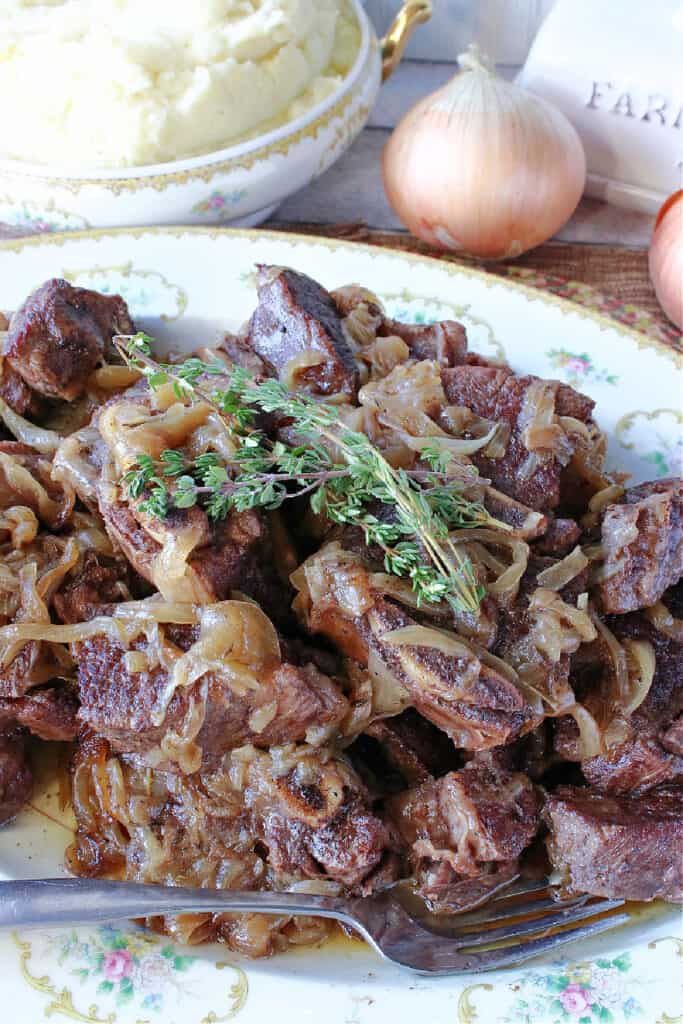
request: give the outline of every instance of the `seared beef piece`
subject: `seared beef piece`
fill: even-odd
[[[639,612],[607,619],[607,624],[620,641],[644,641],[652,645],[656,662],[655,673],[648,694],[640,705],[627,719],[617,742],[613,742],[604,754],[582,762],[583,773],[592,786],[611,794],[642,792],[683,775],[683,754],[664,741],[674,721],[683,711],[683,645],[661,633]],[[578,759],[576,745],[578,733],[573,719],[559,719],[556,728],[555,747],[561,757],[572,760]],[[587,676],[587,681],[578,685],[581,702],[600,719],[603,693],[605,685],[601,674]]]
[[[446,862],[457,876],[477,876],[492,862],[508,863],[516,860],[535,835],[539,824],[539,801],[531,781],[523,774],[505,772],[491,765],[473,762],[461,770],[427,782],[415,789],[391,798],[387,803],[387,811],[409,849],[409,856],[418,874],[425,870],[429,872],[437,863]]]
[[[484,493],[483,504],[492,517],[512,527],[515,536],[528,541],[541,537],[548,528],[549,518],[497,490],[487,485]]]
[[[121,561],[107,561],[93,551],[87,551],[84,556],[83,565],[79,573],[54,596],[54,608],[61,622],[69,624],[85,622],[101,614],[108,614],[111,606],[128,598],[128,566]]]
[[[14,817],[21,809],[30,797],[33,783],[32,774],[27,758],[26,745],[23,735],[18,733],[0,734],[0,825]]]
[[[14,441],[0,441],[0,508],[4,509],[23,504],[32,509],[38,518],[52,530],[60,529],[70,516],[74,506],[74,496],[72,491],[53,480],[51,474],[51,460],[27,445]]]
[[[385,747],[390,758],[396,760],[397,767],[407,766],[411,762],[422,766],[422,772],[437,777],[460,766],[461,758],[453,743],[443,732],[412,708],[408,708],[399,715],[376,722],[369,726],[367,733],[377,738]],[[408,785],[416,785],[411,779],[407,779]]]
[[[265,363],[256,353],[251,346],[249,337],[241,334],[235,335],[227,332],[219,345],[214,358],[216,354],[230,366],[237,366],[245,369],[255,376],[261,377],[268,376]],[[199,357],[211,362],[200,352]]]
[[[573,519],[551,517],[546,531],[532,546],[537,555],[557,557],[561,558],[570,553],[576,546],[581,535],[581,529]]]
[[[198,733],[192,741],[199,750],[202,766],[215,765],[226,752],[249,742],[259,746],[303,740],[308,730],[331,728],[345,716],[348,705],[337,686],[310,663],[300,668],[284,663],[259,671],[258,688],[234,688],[231,674],[205,673],[192,685],[176,689],[160,724],[154,713],[169,682],[169,671],[155,661],[145,670],[133,670],[126,647],[107,636],[99,636],[73,646],[78,668],[78,682],[81,705],[79,719],[108,740],[116,751],[138,754],[142,758],[158,764],[160,748],[164,752],[163,763],[175,768],[169,747],[167,751],[163,742],[169,734],[180,733],[189,716],[202,707],[202,694],[206,689],[206,706]],[[172,658],[174,645],[178,657],[198,639],[194,627],[177,627],[172,630],[166,629],[168,658]],[[132,650],[152,655],[148,643],[141,638],[132,643]]]
[[[612,613],[623,613],[655,605],[668,587],[674,585],[683,575],[683,480],[673,478],[642,485],[626,492],[624,504],[607,506],[602,525],[602,543],[605,553],[605,581],[598,587],[603,610]]]
[[[74,692],[68,684],[58,686],[42,689],[34,689],[24,696],[12,699],[0,698],[0,731],[13,726],[23,727],[41,739],[49,741],[72,741],[78,733],[77,713],[78,709],[78,701]]]
[[[17,373],[6,359],[2,359],[0,369],[0,396],[12,410],[21,416],[32,421],[40,419],[45,412],[47,403],[45,399],[30,387],[22,377]]]
[[[663,899],[676,902],[683,900],[683,786],[665,786],[642,795],[625,795],[617,798],[579,787],[564,786],[555,791],[547,801],[542,815],[550,830],[547,847],[553,867],[560,872],[568,892],[635,900]]]
[[[408,691],[411,703],[422,715],[448,735],[456,746],[469,750],[485,749],[508,742],[534,725],[534,715],[521,693],[508,679],[464,649],[462,657],[444,653],[434,648],[415,645],[395,646],[380,639],[388,632],[413,625],[414,621],[393,603],[379,598],[366,617],[365,638],[368,646]]]
[[[508,423],[511,431],[505,455],[500,459],[491,459],[475,454],[471,458],[482,474],[498,489],[535,510],[544,512],[556,508],[560,502],[562,473],[573,453],[573,446],[565,436],[560,459],[555,451],[541,448],[531,452],[525,443],[525,431],[533,416],[533,403],[530,399],[530,388],[542,388],[544,394],[550,392],[554,400],[555,415],[565,415],[566,408],[572,408],[583,422],[588,422],[593,404],[589,399],[582,400],[567,386],[529,376],[518,376],[508,369],[483,366],[466,366],[442,371],[443,384],[449,404],[468,407],[477,415],[489,420]]]
[[[372,722],[349,749],[349,755],[364,780],[375,796],[386,796],[420,784],[461,766],[463,759],[449,738],[411,707],[399,715]]]
[[[683,774],[683,714],[680,714],[672,724],[660,738],[660,742],[665,749],[674,754],[679,756],[682,760],[682,770],[679,774]]]
[[[190,555],[183,581],[169,581],[174,587],[186,582],[183,599],[197,603],[208,604],[230,598],[232,591],[239,591],[256,600],[273,620],[285,627],[291,620],[289,589],[282,581],[275,568],[270,535],[265,514],[258,511],[233,513],[221,522],[211,526],[202,510],[196,509],[177,510],[177,522],[185,527],[191,514],[195,520],[203,519],[206,527],[206,539]],[[100,507],[108,532],[138,573],[164,593],[166,582],[163,576],[155,576],[155,562],[163,548],[141,524],[131,508],[123,502],[109,505],[101,501]],[[174,512],[164,523],[164,528],[170,532],[174,529]]]
[[[418,325],[407,324],[385,317],[379,327],[377,333],[379,337],[397,336],[405,342],[409,349],[411,358],[417,360],[434,360],[443,368],[459,366],[464,363],[467,352],[467,335],[463,325],[454,321],[444,321],[432,324]]]
[[[65,280],[51,279],[32,293],[11,319],[6,349],[7,359],[11,365],[32,388],[46,397],[71,401],[83,393],[88,377],[103,362],[114,353],[110,340],[114,334],[134,334],[135,328],[125,303],[120,296],[107,296],[94,291],[75,287]]]
[[[479,874],[473,876],[458,874],[447,861],[439,861],[424,865],[419,872],[419,884],[415,891],[424,901],[431,914],[455,914],[476,909],[481,906],[494,896],[498,890],[505,887],[520,874],[517,860],[484,864]]]
[[[371,587],[368,573],[361,562],[335,544],[330,544],[306,562],[300,571],[304,577],[313,580],[314,600],[304,581],[294,605],[309,632],[325,636],[347,657],[366,668],[370,659],[376,659],[395,681],[397,704],[413,707],[425,718],[445,733],[457,747],[472,750],[485,749],[508,742],[532,728],[539,720],[518,688],[507,678],[481,660],[464,643],[460,654],[445,653],[434,647],[413,644],[397,645],[383,639],[388,632],[416,625],[416,620],[396,604],[384,598]]]
[[[342,329],[341,319],[329,293],[309,277],[289,269],[260,265],[258,285],[259,304],[250,321],[248,337],[249,344],[269,369],[280,375],[289,364],[294,371],[294,361],[306,353],[321,354],[322,362],[308,368],[304,365],[296,369],[296,380],[318,394],[325,395],[340,393],[353,396],[357,388],[357,373],[353,356]]]
[[[367,807],[367,796],[357,775],[344,760],[305,747],[292,767],[278,770],[276,761],[267,753],[259,753],[248,762],[245,798],[252,815],[256,834],[268,849],[268,863],[275,876],[329,877],[351,890],[358,889],[371,877],[393,844],[390,830]]]

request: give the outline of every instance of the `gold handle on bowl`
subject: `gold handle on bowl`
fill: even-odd
[[[394,71],[400,62],[410,38],[418,24],[426,23],[432,16],[432,0],[406,0],[384,38],[380,42],[382,61],[382,81],[386,81]]]

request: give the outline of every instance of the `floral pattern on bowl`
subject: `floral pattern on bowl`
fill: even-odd
[[[578,388],[585,384],[586,380],[590,380],[596,383],[603,383],[615,386],[619,380],[619,376],[607,370],[597,368],[588,353],[574,353],[564,349],[551,349],[546,352],[550,366],[555,370],[561,370],[565,381],[571,385]]]
[[[245,189],[235,189],[228,192],[215,190],[206,198],[196,203],[191,209],[192,213],[208,217],[214,220],[232,219],[232,209],[246,199],[249,192]]]
[[[62,276],[73,284],[80,287],[94,289],[105,294],[119,294],[126,300],[133,317],[144,316],[153,310],[163,321],[175,321],[183,315],[187,306],[187,296],[184,289],[174,284],[159,272],[135,267],[131,261],[118,266],[97,266],[85,269],[63,269]]]
[[[84,217],[66,210],[56,208],[52,200],[44,204],[27,200],[17,204],[8,196],[0,196],[0,222],[15,228],[24,229],[28,232],[49,233],[66,230],[80,230],[89,228],[90,224]]]

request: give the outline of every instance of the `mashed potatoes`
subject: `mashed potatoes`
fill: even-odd
[[[0,91],[3,113],[0,135],[0,155],[26,161],[82,167],[119,167],[157,163],[218,149],[290,120],[333,92],[357,54],[359,29],[344,0],[2,0],[0,7]]]

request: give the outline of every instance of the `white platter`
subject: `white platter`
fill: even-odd
[[[488,275],[420,257],[346,243],[263,232],[225,232],[209,229],[160,228],[53,235],[0,245],[0,309],[11,310],[41,281],[57,275],[78,284],[123,293],[140,325],[174,348],[193,348],[240,324],[254,307],[253,266],[260,262],[292,265],[332,287],[358,280],[384,298],[393,316],[412,321],[456,317],[467,325],[471,349],[504,357],[516,369],[570,382],[597,400],[597,419],[610,434],[609,465],[630,471],[635,481],[680,473],[683,456],[683,363],[681,356],[639,334],[567,302]],[[655,907],[634,914],[632,924],[591,942],[571,947],[562,961],[542,961],[489,975],[430,980],[389,968],[359,944],[341,941],[263,962],[243,961],[219,946],[186,950],[130,927],[0,935],[0,989],[11,1024],[34,1024],[47,1018],[98,1024],[215,1024],[236,1018],[240,1024],[309,1024],[401,1024],[418,1018],[436,1024],[537,1024],[639,1021],[650,1024],[678,1021],[682,997],[678,983],[683,947],[680,913],[672,908]],[[24,814],[0,831],[0,879],[61,874],[62,851],[69,840],[70,817],[61,811],[49,766]]]

